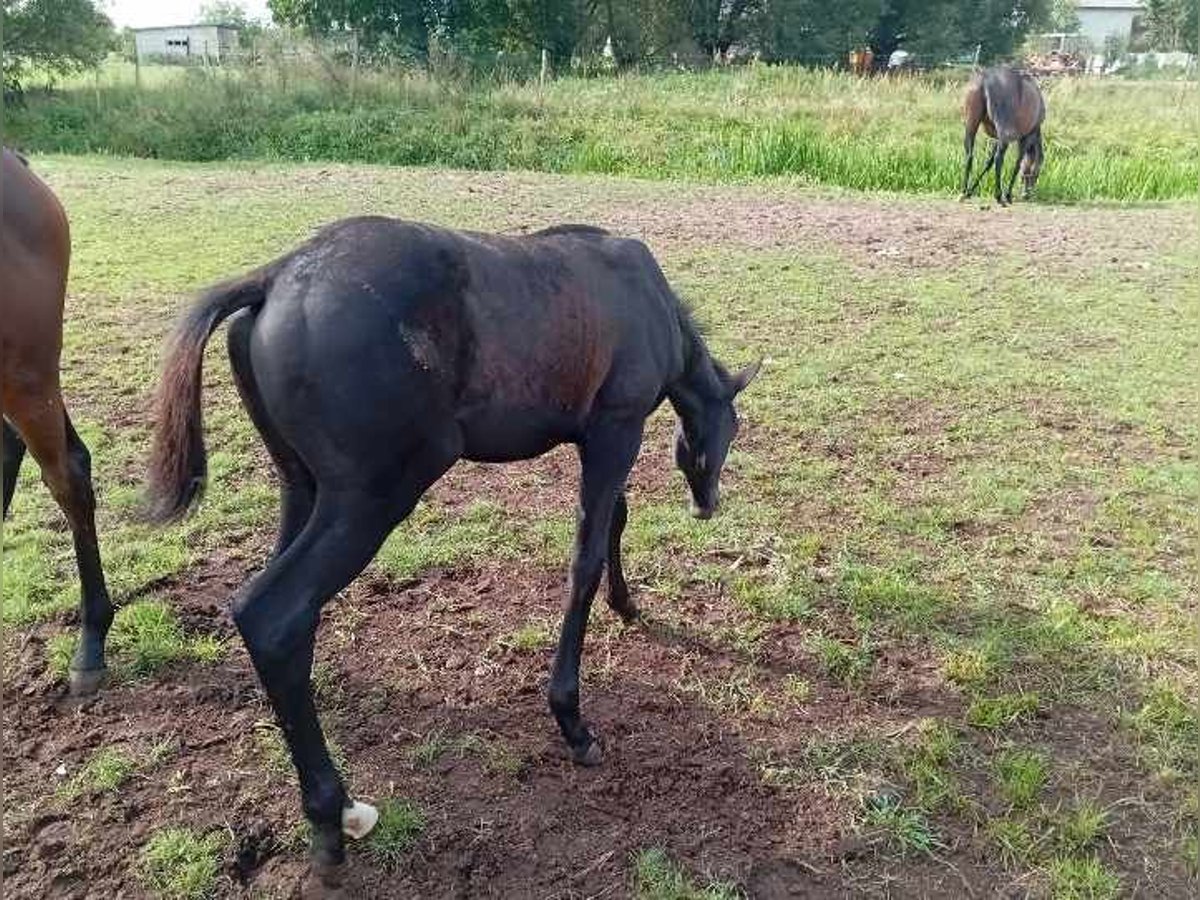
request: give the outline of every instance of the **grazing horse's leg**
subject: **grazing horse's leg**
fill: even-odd
[[[330,758],[316,712],[310,681],[316,630],[322,606],[364,569],[395,524],[409,514],[424,491],[451,466],[461,450],[461,437],[428,446],[404,461],[394,488],[385,496],[379,490],[382,479],[371,479],[371,488],[326,490],[318,486],[316,506],[308,523],[288,548],[241,590],[234,602],[234,618],[283,731],[299,778],[304,812],[312,826],[312,862],[324,881],[335,882],[344,856],[342,812],[348,806],[345,789]]]
[[[582,469],[579,512],[570,577],[569,597],[549,687],[549,704],[575,761],[585,765],[597,765],[601,760],[601,750],[579,715],[579,665],[591,602],[599,585],[612,532],[614,510],[641,443],[642,423],[638,422],[605,423],[589,431],[580,446]]]
[[[255,379],[250,356],[250,342],[256,316],[253,311],[243,310],[230,319],[227,338],[228,348],[234,380],[244,405],[255,426],[260,433],[279,474],[281,487],[281,520],[273,557],[282,554],[299,534],[311,516],[316,496],[315,484],[312,475],[297,453],[278,432],[266,411]]]
[[[965,200],[970,196],[968,188],[973,164],[974,146],[977,133],[975,129],[968,126],[965,132],[964,140],[965,160],[965,164],[960,199]]]
[[[1030,141],[1028,135],[1021,138],[1018,144],[1018,155],[1007,185],[1005,193],[1005,198],[1008,203],[1012,203],[1014,185],[1021,168],[1022,161],[1027,154]]]
[[[609,537],[607,567],[608,565],[608,606],[629,624],[638,618],[639,611],[636,605],[630,600],[629,591],[623,573],[621,559],[621,537],[627,521],[628,510],[625,491],[621,490],[615,503]]]
[[[3,426],[3,515],[6,519],[14,494],[20,466],[26,450],[26,446],[19,434],[8,421],[4,419]]]
[[[1006,205],[1002,192],[1003,178],[1003,171],[1004,161],[1008,144],[1000,139],[997,144],[995,155],[995,199],[998,204],[1002,205]]]
[[[974,179],[968,188],[966,194],[968,197],[974,194],[983,179],[991,170],[996,154],[997,145],[993,143],[990,149],[988,157],[976,175]]]
[[[42,478],[66,517],[72,533],[78,571],[81,583],[81,638],[70,666],[69,675],[72,692],[79,695],[93,694],[100,686],[105,674],[104,643],[114,615],[101,566],[95,522],[95,500],[91,477],[90,454],[69,420],[55,385],[24,398],[21,406],[8,410],[41,470]]]

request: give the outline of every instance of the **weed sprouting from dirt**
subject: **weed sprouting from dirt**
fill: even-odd
[[[1055,815],[1053,819],[1055,841],[1065,854],[1077,854],[1093,849],[1104,837],[1110,821],[1110,812],[1091,800],[1084,800],[1072,807]]]
[[[379,821],[364,843],[365,852],[380,865],[390,869],[400,863],[425,829],[426,819],[424,812],[414,802],[390,797],[379,805]]]
[[[886,794],[868,798],[862,820],[865,828],[874,832],[894,849],[903,854],[931,854],[941,843],[925,816],[920,810],[903,805],[899,799]]]
[[[863,633],[855,643],[849,643],[821,634],[813,636],[810,640],[810,646],[829,677],[850,687],[859,686],[868,678],[873,668],[875,659],[875,646],[868,633]]]
[[[135,677],[150,676],[168,664],[184,661],[211,663],[220,659],[224,652],[224,642],[210,636],[187,637],[174,612],[164,602],[147,600],[125,606],[117,611],[109,636],[109,646],[120,668]]]
[[[1039,694],[1028,692],[1015,694],[1007,694],[994,697],[980,697],[973,701],[968,708],[966,718],[968,724],[981,729],[994,730],[1027,718],[1035,714],[1041,706]]]
[[[142,882],[150,893],[161,900],[204,900],[215,893],[220,871],[220,858],[230,838],[223,832],[200,833],[186,828],[167,828],[158,832],[144,845],[139,858],[139,872]]]
[[[1119,879],[1105,867],[1096,856],[1083,857],[1063,856],[1052,859],[1047,868],[1051,897],[1055,900],[1108,900],[1119,896],[1121,884]]]
[[[1027,808],[1038,798],[1049,777],[1049,765],[1045,755],[1035,751],[1014,749],[1002,752],[996,760],[995,775],[1000,793],[1015,809]]]
[[[122,750],[115,748],[103,748],[95,753],[78,772],[59,788],[58,794],[62,799],[69,800],[87,793],[101,793],[116,790],[137,770],[138,762]]]
[[[635,900],[743,900],[744,894],[732,885],[713,882],[699,887],[661,848],[642,849],[635,853],[632,860],[632,893]]]

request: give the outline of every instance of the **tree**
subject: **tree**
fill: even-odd
[[[203,24],[230,25],[245,28],[250,24],[244,6],[231,0],[212,0],[201,5],[198,21]]]
[[[1047,29],[1052,32],[1074,34],[1080,31],[1081,23],[1078,13],[1078,7],[1077,0],[1051,0],[1047,11],[1046,24]]]
[[[871,32],[873,51],[884,59],[901,47],[931,62],[938,62],[956,55],[969,53],[979,46],[981,62],[1007,58],[1029,31],[1046,20],[1049,0],[883,0],[877,21]]]
[[[93,0],[2,0],[3,32],[4,41],[0,53],[0,64],[3,68],[4,82],[7,86],[17,86],[35,68],[58,76],[97,66],[115,44],[115,36],[111,21],[98,10]]]
[[[878,0],[845,0],[835,4],[817,0],[766,0],[755,24],[754,41],[768,60],[791,61],[812,64],[832,64],[844,60],[848,51],[863,46],[879,6]]]
[[[1145,0],[1145,11],[1143,20],[1150,49],[1166,52],[1184,50],[1196,52],[1197,48],[1198,29],[1200,25],[1200,0]]]

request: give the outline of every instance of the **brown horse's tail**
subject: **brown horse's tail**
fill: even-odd
[[[262,305],[270,278],[266,269],[258,271],[212,288],[187,311],[179,323],[170,344],[156,397],[153,442],[148,466],[144,515],[149,522],[163,523],[180,519],[203,492],[207,473],[206,454],[203,439],[201,405],[201,370],[205,345],[212,333],[224,319],[240,309]]]

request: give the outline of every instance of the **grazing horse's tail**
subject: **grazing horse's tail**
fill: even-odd
[[[176,328],[165,363],[156,397],[153,442],[148,468],[144,515],[150,522],[165,523],[182,517],[203,492],[207,471],[201,412],[201,371],[204,349],[209,337],[222,321],[238,310],[261,305],[265,300],[270,272],[264,268],[211,288],[186,312]]]

